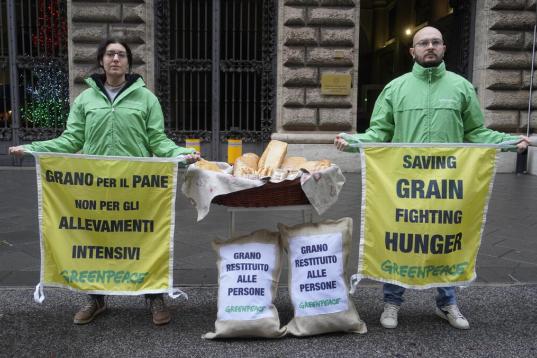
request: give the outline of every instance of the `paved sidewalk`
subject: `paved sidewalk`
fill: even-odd
[[[188,301],[175,301],[170,304],[174,319],[168,326],[153,327],[142,297],[109,297],[110,310],[86,326],[76,326],[71,323],[74,310],[81,301],[81,296],[64,290],[46,290],[49,295],[42,305],[33,303],[31,289],[0,289],[0,357],[217,357],[394,357],[398,358],[415,357],[537,357],[537,310],[537,285],[475,286],[459,291],[459,305],[471,323],[471,329],[467,331],[456,330],[434,314],[433,290],[420,291],[409,290],[405,296],[408,301],[401,307],[399,328],[390,331],[381,327],[379,321],[382,306],[379,289],[370,287],[360,288],[354,300],[359,313],[368,326],[368,333],[363,335],[339,333],[304,338],[260,339],[233,339],[210,341],[200,339],[201,335],[213,329],[216,315],[216,288],[185,288],[190,297]],[[280,288],[280,295],[276,302],[282,325],[291,319],[292,311],[287,291]]]
[[[477,261],[478,283],[537,283],[537,176],[518,176],[514,174],[497,174],[489,207],[487,223]],[[34,169],[0,168],[0,286],[30,286],[38,283],[40,258],[38,233],[36,181]],[[227,237],[229,215],[224,207],[214,205],[206,219],[196,223],[196,211],[179,191],[176,203],[176,222],[174,266],[176,284],[181,286],[216,285],[216,261],[210,242],[217,237]],[[346,182],[337,204],[321,217],[334,219],[349,216],[354,220],[353,241],[354,249],[351,256],[351,273],[356,270],[358,250],[361,194],[360,189],[361,179],[359,174],[346,173]],[[280,211],[263,212],[242,212],[238,214],[237,228],[245,233],[264,228],[275,230],[278,222],[292,225],[301,222],[303,216],[299,212]],[[322,219],[316,216],[315,221]]]

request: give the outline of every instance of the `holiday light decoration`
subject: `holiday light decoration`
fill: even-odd
[[[48,0],[48,4],[46,0],[38,0],[37,33],[32,35],[32,42],[34,46],[39,48],[42,54],[46,56],[58,55],[58,50],[66,47],[67,39],[67,25],[63,7],[60,6],[60,0]]]
[[[62,52],[66,52],[67,40],[67,28],[65,6],[60,0],[39,0],[36,5],[38,12],[35,32],[32,36],[32,44],[38,51],[39,57],[32,59],[32,70],[21,76],[21,83],[25,83],[29,74],[32,78],[31,84],[24,89],[27,95],[21,110],[21,119],[36,127],[63,127],[67,119],[69,111],[69,83],[65,64],[62,60]]]
[[[67,119],[69,111],[69,87],[68,78],[63,66],[56,61],[51,60],[35,66],[32,73],[34,77],[35,81],[33,86],[28,86],[26,90],[29,96],[26,103],[21,110],[22,119],[33,124],[35,127],[63,127]]]

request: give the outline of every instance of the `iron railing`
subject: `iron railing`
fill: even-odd
[[[66,0],[0,0],[0,141],[6,141],[12,146],[21,142],[53,138],[63,131],[69,110],[66,5]]]
[[[9,55],[8,21],[7,0],[0,0],[0,82],[0,140],[4,141],[11,140],[12,136],[11,125],[11,112],[10,80]]]
[[[189,0],[175,1],[163,0],[157,2],[157,37],[156,41],[158,74],[157,79],[157,92],[165,113],[168,136],[179,142],[189,137],[197,137],[216,146],[230,136],[240,136],[244,142],[255,143],[269,140],[273,127],[273,105],[275,93],[275,79],[274,70],[275,52],[276,2],[272,0]],[[214,101],[216,94],[218,101]]]

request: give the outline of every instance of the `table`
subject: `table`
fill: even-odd
[[[239,236],[236,230],[236,213],[245,211],[252,212],[279,211],[302,211],[303,223],[311,223],[313,219],[313,208],[311,204],[304,205],[292,205],[282,206],[260,207],[226,207],[229,214],[229,237],[232,238]]]

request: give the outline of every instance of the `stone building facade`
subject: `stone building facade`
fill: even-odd
[[[476,8],[475,47],[473,82],[477,89],[480,100],[485,111],[486,124],[493,128],[502,130],[526,132],[532,52],[533,30],[536,20],[536,0],[530,0],[479,0]],[[530,124],[533,129],[537,129],[537,113],[534,112]],[[534,107],[537,103],[535,92],[532,100]],[[534,87],[537,82],[534,78]]]
[[[122,0],[110,2],[82,1],[72,0],[67,2],[68,26],[69,31],[68,42],[69,55],[70,93],[71,101],[86,87],[82,80],[98,70],[96,52],[98,44],[107,37],[121,38],[129,44],[133,53],[133,71],[142,75],[149,88],[154,88],[155,67],[154,38],[154,28],[153,23],[154,11],[153,0]]]
[[[534,28],[537,22],[536,0],[477,0],[475,19],[474,61],[472,81],[476,88],[485,117],[485,125],[494,129],[526,134],[529,120],[529,133],[537,133],[537,114],[534,110],[537,106],[537,97],[534,91],[530,102],[533,109],[530,119],[528,115],[532,61],[532,52],[534,37]],[[537,148],[533,147],[529,149],[528,171],[533,174],[537,174]],[[505,171],[511,171],[513,160],[508,160],[504,166]],[[537,83],[534,75],[533,84],[534,90]]]
[[[309,158],[320,157],[334,159],[340,157],[331,144],[335,133],[344,132],[353,132],[356,128],[358,68],[358,48],[360,7],[359,1],[347,0],[284,0],[278,2],[278,42],[276,130],[272,137],[290,144],[289,150],[291,154],[303,155]],[[351,90],[349,94],[338,96],[321,94],[321,77],[325,74],[347,74],[351,76]],[[352,163],[343,164],[340,159],[339,164],[351,169]]]
[[[336,152],[332,144],[335,133],[356,131],[359,56],[360,0],[278,0],[276,91],[275,125],[272,137],[290,143],[290,154],[308,153],[308,157],[330,157],[347,170],[357,170],[357,157]],[[526,128],[532,51],[533,29],[537,19],[536,0],[476,0],[473,51],[472,80],[476,88],[488,127],[509,132],[526,133]],[[68,4],[69,50],[71,97],[76,96],[83,87],[82,78],[95,71],[96,44],[105,36],[123,37],[132,46],[134,54],[134,70],[144,76],[149,87],[154,88],[155,61],[154,26],[155,7],[153,0],[124,0],[109,2],[70,0]],[[320,84],[321,76],[327,73],[350,74],[352,83],[350,94],[341,96],[321,95]],[[537,173],[537,154],[530,151],[530,171]],[[533,112],[530,124],[530,132],[537,132],[537,113]],[[504,171],[514,171],[514,160],[511,154]],[[534,91],[533,106],[537,106],[537,96]]]

